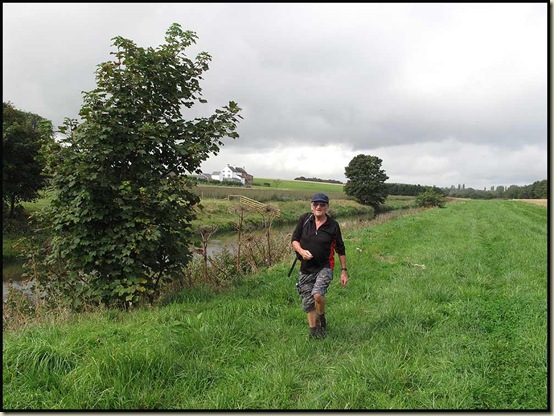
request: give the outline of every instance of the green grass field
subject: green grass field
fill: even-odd
[[[344,184],[338,184],[321,182],[301,181],[280,179],[258,178],[254,178],[254,185],[258,185],[263,186],[264,183],[269,183],[271,188],[272,187],[289,190],[296,190],[309,191],[315,193],[320,192],[327,193],[325,192],[331,193],[342,192]]]
[[[328,338],[309,341],[305,315],[301,310],[294,277],[287,278],[288,262],[236,282],[235,287],[222,293],[200,288],[177,293],[161,307],[130,312],[103,311],[30,326],[14,332],[4,332],[3,353],[3,409],[139,410],[156,409],[263,410],[346,409],[369,410],[549,410],[547,342],[547,208],[519,202],[499,201],[466,201],[412,215],[408,215],[345,234],[350,282],[344,289],[335,278],[327,297]]]
[[[309,202],[310,198],[316,193],[321,192],[327,193],[331,200],[349,199],[343,190],[343,186],[334,184],[276,179],[254,178],[254,185],[248,188],[240,186],[230,186],[206,185],[204,184],[198,185],[194,191],[202,198],[210,198],[223,199],[227,198],[229,194],[239,194],[244,195],[262,202],[275,201],[305,200]],[[269,184],[269,186],[264,186],[264,184]]]

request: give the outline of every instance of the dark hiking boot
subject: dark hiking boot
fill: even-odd
[[[316,319],[316,328],[321,328],[324,330],[326,330],[326,323],[327,325],[325,314],[321,315],[317,314]]]
[[[325,338],[326,334],[326,323],[327,325],[325,314],[321,315],[317,314],[316,319],[316,329],[318,333],[319,338]]]
[[[320,339],[324,338],[324,334],[322,337],[322,331],[320,327],[313,327],[315,328],[310,328],[309,339]]]

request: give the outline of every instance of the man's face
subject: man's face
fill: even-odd
[[[316,217],[319,217],[327,213],[328,208],[329,206],[327,203],[323,202],[312,202],[311,205],[312,211]]]

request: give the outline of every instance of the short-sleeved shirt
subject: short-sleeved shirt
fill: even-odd
[[[327,220],[316,231],[315,218],[310,212],[301,216],[292,235],[292,241],[298,241],[303,249],[311,252],[314,257],[310,260],[305,260],[301,259],[300,271],[304,273],[316,273],[324,267],[334,268],[334,254],[345,255],[345,246],[342,237],[340,227],[337,221],[327,216]]]

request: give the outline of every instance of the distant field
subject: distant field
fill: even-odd
[[[343,192],[343,184],[337,184],[320,182],[302,181],[276,179],[258,178],[254,178],[254,186],[260,185],[261,187],[265,183],[269,183],[271,188],[291,190],[311,191],[315,193],[320,192],[330,192],[334,193],[339,192]]]
[[[343,190],[343,186],[339,184],[324,183],[304,181],[285,180],[281,179],[255,178],[253,186],[249,188],[243,187],[229,187],[209,185],[200,185],[195,187],[194,191],[203,199],[213,198],[217,199],[228,198],[228,195],[243,195],[262,202],[275,201],[302,200],[309,200],[313,194],[320,192],[327,194],[331,200],[345,199],[349,199]],[[268,186],[263,184],[270,184]]]
[[[521,201],[531,203],[542,206],[547,206],[548,204],[547,205],[548,200],[546,199],[520,199],[517,201]]]

